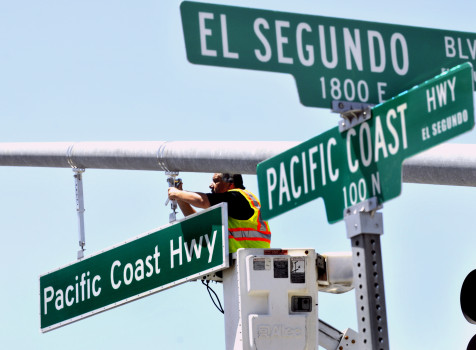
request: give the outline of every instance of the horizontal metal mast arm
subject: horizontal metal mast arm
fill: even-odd
[[[0,143],[0,166],[60,167],[67,168],[141,170],[177,171],[186,172],[224,172],[248,174],[255,174],[258,163],[298,144],[298,142],[226,141],[138,141],[136,142],[85,142],[69,143],[65,142],[45,143]]]
[[[204,172],[208,173],[221,172],[255,174],[258,163],[299,144],[293,141],[194,141],[139,141],[137,142],[89,142],[19,143],[0,143],[0,166],[61,167],[66,168],[144,170],[193,172]],[[434,184],[468,186],[476,186],[476,144],[443,144],[406,160],[403,166],[403,182]]]
[[[410,183],[434,184],[476,187],[476,144],[451,144],[447,143],[435,147],[406,160],[403,165],[403,181]]]

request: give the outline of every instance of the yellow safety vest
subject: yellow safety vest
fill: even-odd
[[[228,219],[229,243],[229,252],[231,253],[235,252],[240,248],[270,248],[271,234],[268,223],[261,218],[260,203],[256,196],[247,190],[237,189],[233,189],[229,191],[235,191],[241,193],[246,198],[254,212],[254,213],[248,220],[241,220],[233,218],[229,216]]]

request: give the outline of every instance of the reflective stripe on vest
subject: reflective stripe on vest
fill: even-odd
[[[270,248],[271,233],[267,222],[261,218],[260,203],[254,194],[248,191],[240,189],[233,189],[229,191],[235,191],[241,193],[249,203],[254,212],[252,216],[247,220],[241,220],[229,217],[228,218],[228,223],[230,246],[230,253],[234,252],[239,248]]]

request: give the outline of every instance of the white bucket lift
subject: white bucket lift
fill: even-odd
[[[325,255],[318,255],[314,249],[239,249],[233,256],[232,266],[223,272],[223,283],[225,318],[226,349],[274,349],[307,349],[319,349],[319,324],[317,308],[318,300],[318,290],[336,293],[341,293],[352,289],[352,253],[341,253]],[[356,337],[350,339],[339,334],[341,339],[335,341],[335,349],[348,340],[349,344],[355,343]],[[325,342],[332,343],[328,338]]]

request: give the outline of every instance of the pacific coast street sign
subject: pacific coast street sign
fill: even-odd
[[[131,240],[56,270],[40,276],[40,315],[41,331],[46,332],[132,301],[228,267],[228,236],[226,204],[221,204],[176,222],[141,235]]]
[[[263,219],[269,219],[322,196],[326,208],[327,218],[330,223],[343,219],[344,209],[375,196],[382,203],[398,196],[401,192],[402,174],[402,164],[405,159],[474,128],[473,85],[473,71],[470,63],[466,63],[450,70],[409,90],[382,104],[375,106],[371,111],[372,118],[341,133],[338,126],[257,165],[257,174]]]
[[[187,57],[190,62],[197,64],[286,73],[294,75],[301,103],[306,106],[331,108],[332,101],[341,100],[378,105],[409,88],[436,75],[449,68],[465,62],[476,64],[476,34],[470,33],[335,18],[184,1],[181,5],[181,14]]]

